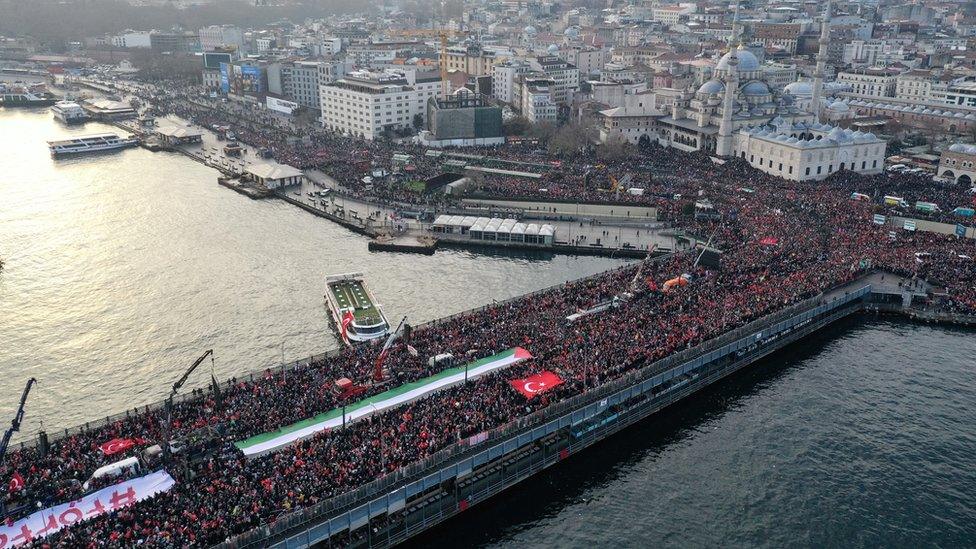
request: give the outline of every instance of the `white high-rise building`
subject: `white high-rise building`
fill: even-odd
[[[558,104],[571,104],[574,94],[579,90],[580,81],[578,68],[554,54],[559,50],[555,50],[549,55],[530,58],[529,63],[532,69],[543,73],[553,81],[552,90],[552,100]]]
[[[238,27],[230,25],[213,25],[199,29],[200,44],[202,51],[213,51],[219,48],[229,46],[235,47],[238,51],[242,51],[244,46],[244,36],[242,30]]]
[[[425,122],[427,101],[440,91],[440,80],[438,75],[425,76],[392,71],[381,73],[357,71],[321,88],[321,106],[323,126],[337,132],[373,140],[387,132],[415,127],[415,121]]]
[[[492,96],[496,99],[505,103],[510,104],[516,103],[518,99],[516,95],[518,77],[532,72],[532,69],[527,62],[518,60],[510,60],[495,64],[492,68]]]
[[[150,48],[151,44],[150,31],[133,31],[129,30],[119,35],[111,37],[112,45],[119,48]]]

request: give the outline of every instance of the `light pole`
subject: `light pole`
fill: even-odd
[[[383,472],[384,477],[386,473],[385,462],[385,446],[383,425],[382,416],[374,404],[370,404],[370,405],[378,419],[380,430],[380,445],[381,465]]]

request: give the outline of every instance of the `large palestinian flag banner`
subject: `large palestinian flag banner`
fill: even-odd
[[[435,375],[415,381],[373,396],[349,405],[345,406],[345,422],[349,423],[379,412],[405,404],[439,390],[464,382],[467,369],[467,379],[473,379],[488,373],[531,358],[531,354],[520,346],[461,366],[447,369]],[[311,437],[320,432],[343,426],[343,408],[337,408],[285,427],[275,431],[254,436],[234,444],[248,457],[255,457],[278,450],[296,441]]]

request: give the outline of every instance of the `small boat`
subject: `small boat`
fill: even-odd
[[[348,345],[354,343],[372,341],[389,335],[390,326],[381,307],[377,304],[360,273],[326,276],[328,291],[325,296],[332,320],[342,337],[344,319],[352,318],[346,321],[344,342]]]

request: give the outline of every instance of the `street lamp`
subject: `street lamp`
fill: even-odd
[[[374,404],[370,404],[370,406],[373,410],[374,415],[377,416],[380,428],[380,444],[381,466],[383,471],[383,475],[387,474],[386,473],[385,460],[385,452],[384,433],[382,420],[382,416],[379,411]]]

